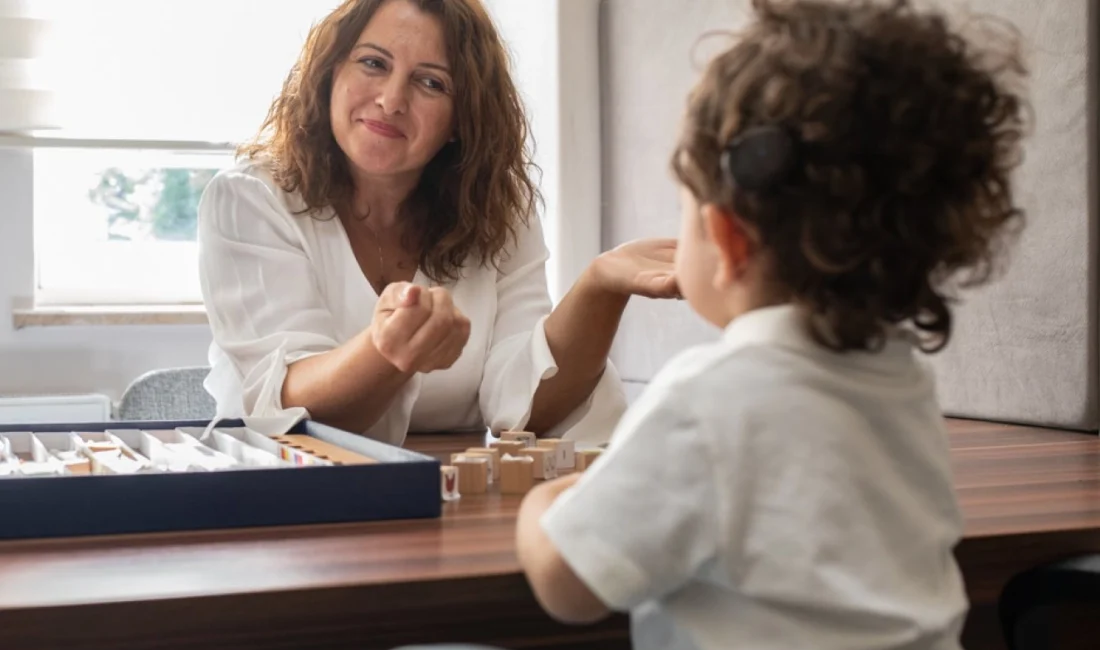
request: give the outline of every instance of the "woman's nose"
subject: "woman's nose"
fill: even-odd
[[[382,86],[376,99],[376,103],[383,111],[386,115],[401,114],[406,112],[408,102],[407,95],[408,91],[406,82],[398,75],[392,73]]]

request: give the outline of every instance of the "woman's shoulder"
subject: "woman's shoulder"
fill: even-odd
[[[300,240],[305,236],[301,228],[302,203],[297,194],[284,191],[277,182],[270,166],[261,161],[241,160],[215,174],[205,187],[199,207],[199,234],[201,238],[218,237],[276,237],[281,240]]]
[[[282,199],[287,195],[275,180],[270,164],[262,160],[239,159],[231,166],[221,170],[209,181],[206,189],[207,193],[213,193],[248,196],[258,194],[265,194],[273,198]]]
[[[214,209],[222,212],[242,206],[248,206],[254,210],[259,210],[273,218],[293,221],[295,216],[305,212],[305,205],[298,193],[284,190],[275,177],[272,165],[264,160],[243,159],[237,161],[231,166],[221,170],[209,181],[203,193],[203,202],[207,209]]]

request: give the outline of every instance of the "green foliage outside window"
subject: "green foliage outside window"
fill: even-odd
[[[219,170],[168,168],[135,171],[112,168],[103,171],[95,187],[89,191],[89,199],[106,210],[108,221],[108,239],[115,240],[195,241],[196,237],[198,204],[204,188]]]

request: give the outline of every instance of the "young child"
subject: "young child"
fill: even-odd
[[[663,369],[620,423],[608,450],[587,472],[540,485],[522,503],[516,536],[520,561],[538,600],[551,615],[565,622],[592,622],[614,611],[631,612],[635,649],[955,650],[968,605],[953,551],[962,529],[932,375],[919,357],[946,345],[951,334],[950,283],[986,281],[1023,219],[1009,184],[1024,127],[1023,100],[1012,87],[1025,75],[1013,46],[999,54],[952,34],[943,18],[895,2],[755,1],[756,18],[731,48],[712,61],[691,97],[672,167],[684,191],[677,271],[681,292],[694,310],[723,331],[720,340],[685,351]]]

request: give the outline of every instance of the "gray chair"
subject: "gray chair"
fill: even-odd
[[[215,416],[216,403],[202,385],[209,371],[210,367],[182,367],[156,370],[144,374],[133,381],[124,392],[118,404],[116,418],[123,421],[168,420],[190,420],[211,419]]]

